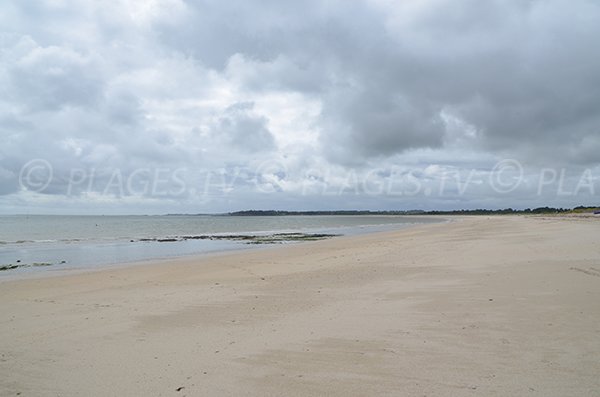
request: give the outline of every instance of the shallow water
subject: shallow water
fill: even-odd
[[[97,267],[105,265],[199,254],[240,249],[249,249],[253,246],[239,241],[217,240],[189,240],[170,242],[138,241],[142,239],[160,239],[187,236],[235,234],[263,234],[287,232],[320,233],[351,235],[403,228],[414,224],[440,222],[438,218],[409,217],[405,216],[263,216],[257,217],[237,216],[39,216],[15,215],[11,216],[0,216],[0,265],[18,264],[19,268],[0,271],[0,277],[36,272]]]

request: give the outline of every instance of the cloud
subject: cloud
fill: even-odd
[[[53,46],[49,47],[38,47],[31,41],[32,48],[13,62],[9,70],[8,80],[13,84],[12,91],[16,96],[15,100],[26,106],[31,111],[57,111],[66,106],[93,106],[97,103],[101,94],[102,80],[100,71],[95,67],[93,60],[72,50]],[[16,47],[22,47],[22,43],[18,43]]]
[[[301,9],[287,2],[261,2],[260,6],[242,1],[221,6],[209,1],[190,4],[182,29],[172,26],[162,30],[166,43],[216,70],[238,71],[244,84],[253,90],[289,90],[318,96],[323,101],[323,141],[328,148],[335,142],[342,147],[333,158],[342,161],[339,152],[345,152],[347,157],[387,155],[421,147],[439,147],[448,131],[441,117],[444,111],[476,129],[479,146],[492,151],[511,149],[518,142],[521,152],[547,158],[577,159],[578,143],[598,133],[598,117],[594,105],[598,99],[597,85],[600,57],[592,39],[599,33],[600,8],[592,2],[583,1],[567,4],[555,1],[507,2],[447,1],[438,0],[418,3],[353,3],[352,7],[335,1],[323,6],[315,2],[304,4]]]
[[[0,5],[0,139],[0,194],[9,195],[24,194],[17,180],[22,166],[33,158],[46,159],[53,164],[57,177],[45,194],[65,194],[72,169],[105,169],[95,185],[96,194],[118,168],[125,177],[142,168],[188,169],[186,183],[203,185],[206,175],[224,176],[235,182],[202,203],[210,207],[225,190],[242,202],[253,194],[256,180],[269,184],[295,204],[303,199],[303,189],[327,177],[338,187],[353,171],[359,176],[380,168],[389,173],[393,166],[443,167],[490,168],[500,158],[515,158],[525,165],[595,169],[600,160],[600,51],[595,44],[600,34],[600,5],[588,0],[565,2],[554,0],[518,1],[435,0],[398,2],[385,0],[302,2],[263,0],[255,2],[206,0],[190,2],[176,0],[120,1],[108,5],[92,1],[52,1],[34,2],[14,0]],[[276,171],[260,168],[265,164],[279,164]]]
[[[236,103],[226,108],[223,115],[219,118],[212,132],[218,140],[222,141],[229,146],[245,152],[259,152],[275,148],[274,138],[268,129],[268,119],[263,116],[257,116],[251,113],[255,105],[250,102],[243,102],[241,103]]]

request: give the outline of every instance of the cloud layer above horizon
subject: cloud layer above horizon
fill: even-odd
[[[256,1],[125,0],[110,2],[75,0],[13,1],[0,4],[0,202],[4,212],[92,212],[97,213],[216,212],[252,208],[301,209],[367,208],[377,209],[454,208],[595,204],[600,193],[600,4],[594,1],[516,0],[484,2],[473,0]],[[52,168],[26,170],[37,161]],[[518,187],[508,189],[515,178],[519,179]],[[498,165],[511,165],[498,174]]]

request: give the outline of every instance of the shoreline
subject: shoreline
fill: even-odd
[[[174,256],[108,263],[95,266],[84,266],[69,268],[49,268],[45,271],[20,273],[16,274],[0,274],[0,285],[12,282],[50,278],[75,276],[83,274],[120,270],[127,270],[133,268],[139,269],[148,266],[153,267],[157,266],[174,265],[191,262],[198,263],[203,263],[212,259],[232,256],[231,260],[238,256],[244,256],[249,253],[282,250],[299,246],[303,247],[310,244],[321,243],[337,240],[345,240],[360,241],[363,237],[386,238],[406,230],[444,224],[459,221],[461,217],[444,217],[437,222],[414,224],[402,224],[400,228],[392,230],[376,231],[346,235],[341,234],[325,239],[313,241],[306,241],[287,243],[248,245],[241,245],[224,249],[188,254],[174,255]]]
[[[26,262],[19,258],[23,256],[16,255],[10,263],[0,263],[0,283],[13,280],[42,277],[46,274],[68,274],[72,272],[93,271],[131,265],[139,266],[146,262],[175,260],[180,258],[199,259],[206,255],[214,255],[256,250],[259,246],[282,245],[304,243],[314,240],[323,240],[397,231],[429,224],[446,223],[449,217],[441,217],[434,222],[428,220],[421,223],[372,224],[350,227],[341,226],[328,228],[312,229],[241,232],[236,233],[226,232],[210,234],[185,235],[176,235],[132,240],[128,238],[113,241],[93,242],[78,239],[77,243],[46,246],[42,244],[33,248],[34,250],[51,251],[45,256],[38,256],[36,260]],[[84,249],[102,252],[110,249],[121,251],[121,258],[113,258],[73,264],[74,260],[70,257],[73,253]],[[51,252],[56,249],[65,251],[62,255]],[[419,219],[419,217],[410,216],[403,219]],[[133,249],[134,257],[126,257]]]
[[[518,217],[463,217],[457,222],[421,225],[393,232],[362,235],[200,258],[184,258],[77,274],[6,282],[0,289],[0,373],[0,395],[116,396],[121,395],[287,395],[291,396],[406,395],[478,395],[587,396],[599,391],[600,324],[600,253],[596,247],[600,222],[590,218]]]

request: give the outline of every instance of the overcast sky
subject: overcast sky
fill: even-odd
[[[133,0],[110,1],[76,0],[2,0],[0,6],[0,213],[91,213],[95,214],[220,212],[247,209],[441,209],[600,205],[600,2],[580,0],[367,0],[363,1]]]

